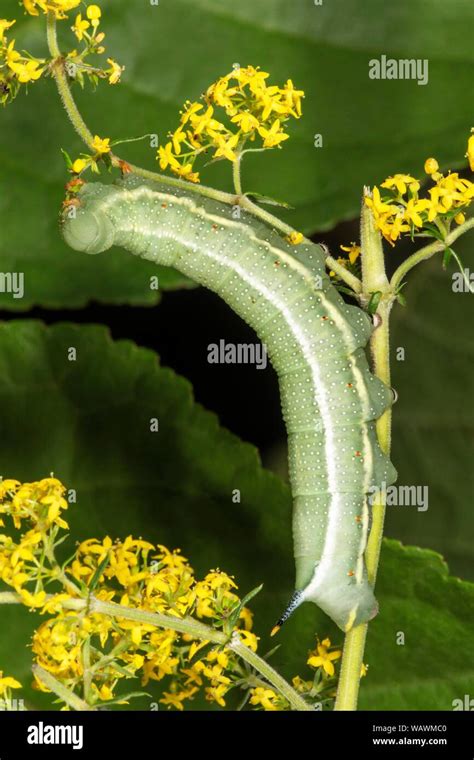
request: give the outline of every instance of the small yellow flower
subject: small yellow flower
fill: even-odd
[[[110,65],[110,67],[107,71],[109,84],[113,85],[119,82],[122,73],[125,67],[120,66],[114,59],[108,58],[107,61]]]
[[[304,239],[303,233],[295,231],[293,231],[288,235],[287,235],[285,239],[289,244],[294,245],[299,245]]]
[[[281,93],[285,100],[288,107],[295,110],[291,112],[297,119],[302,115],[301,99],[305,97],[304,91],[295,89],[292,80],[288,78],[285,88],[281,92]]]
[[[205,690],[206,694],[206,698],[209,701],[214,701],[222,707],[226,707],[226,703],[224,699],[224,696],[228,690],[228,686],[225,684],[219,684],[215,686],[208,687],[207,686]]]
[[[246,134],[258,128],[260,123],[258,119],[252,114],[248,111],[244,111],[244,112],[236,114],[231,120],[232,122],[238,124],[242,132]]]
[[[333,676],[335,671],[333,662],[341,657],[342,652],[339,649],[332,652],[329,651],[331,644],[330,640],[327,638],[318,644],[315,651],[311,653],[306,663],[315,668],[322,667],[328,676]]]
[[[238,632],[242,643],[249,648],[254,652],[257,652],[258,642],[259,638],[253,633],[249,631],[245,630],[239,630]]]
[[[97,27],[100,23],[100,19],[102,14],[101,10],[99,6],[94,4],[95,5],[88,5],[86,13],[87,17],[91,22],[93,27]]]
[[[239,620],[243,620],[245,630],[251,631],[253,624],[253,614],[249,608],[243,607],[240,612],[239,616]]]
[[[271,148],[279,145],[283,141],[289,138],[289,135],[285,134],[281,129],[280,119],[276,119],[271,128],[267,130],[264,126],[259,127],[258,131],[260,136],[264,138],[263,147],[266,148]]]
[[[465,215],[461,212],[454,217],[454,219],[455,223],[459,225],[463,224],[464,223],[466,219]]]
[[[362,663],[361,667],[360,676],[361,678],[366,676],[368,671],[369,665],[367,664]]]
[[[11,21],[9,21],[5,19],[0,19],[0,43],[3,43],[5,38],[5,31],[13,26],[16,22],[15,20]]]
[[[171,169],[175,169],[180,166],[178,161],[173,153],[173,147],[172,142],[168,142],[164,147],[160,146],[158,150],[158,154],[160,166],[164,171],[169,165]]]
[[[426,199],[414,200],[416,199],[410,199],[406,206],[404,214],[404,219],[413,223],[417,227],[423,227],[424,221],[420,215],[420,214],[430,208],[430,201]]]
[[[379,189],[376,185],[372,191],[372,195],[365,196],[364,201],[367,206],[373,211],[375,217],[395,215],[398,211],[397,206],[383,202],[380,193]]]
[[[74,161],[71,168],[72,172],[76,174],[80,174],[86,167],[88,162],[84,159],[80,158]]]
[[[251,695],[250,702],[253,705],[260,705],[267,711],[277,711],[279,708],[277,704],[278,696],[272,689],[258,686],[250,690]]]
[[[85,32],[90,26],[90,22],[85,19],[82,19],[82,14],[77,14],[74,25],[71,28],[78,40],[82,41]]]
[[[159,700],[161,703],[170,707],[172,706],[181,711],[184,710],[183,705],[184,700],[192,697],[197,690],[194,686],[189,689],[176,692],[163,692],[163,698]]]
[[[434,158],[427,158],[424,164],[424,169],[425,173],[429,175],[433,175],[434,173],[438,172],[439,166],[438,161]]]
[[[471,134],[471,135],[468,140],[468,144],[466,156],[468,159],[470,167],[470,170],[474,172],[474,134]]]
[[[14,689],[23,688],[20,682],[13,678],[8,676],[3,678],[3,673],[4,672],[0,671],[0,695],[4,694],[7,689]]]
[[[404,195],[409,188],[411,192],[416,192],[420,189],[420,184],[418,180],[410,175],[404,174],[396,174],[387,178],[381,185],[381,187],[389,189],[396,189],[400,195]]]
[[[45,603],[46,599],[46,593],[44,590],[33,594],[25,589],[21,589],[19,593],[23,602],[28,608],[32,608],[43,607]]]
[[[98,155],[103,155],[109,153],[111,150],[110,142],[110,138],[101,138],[98,136],[96,134],[92,143],[92,147]]]
[[[234,150],[239,140],[239,134],[237,133],[229,138],[227,138],[220,136],[217,137],[217,150],[215,151],[214,158],[222,157],[227,159],[232,162],[236,160],[237,157]]]
[[[340,245],[340,249],[348,253],[349,260],[352,265],[359,257],[361,253],[361,247],[355,244],[355,242],[351,242],[350,246],[346,246]]]

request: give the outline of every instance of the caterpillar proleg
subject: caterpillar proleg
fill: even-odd
[[[290,477],[294,502],[293,531],[296,572],[295,592],[279,626],[302,601],[314,601],[345,631],[375,616],[378,606],[366,574],[364,554],[369,528],[368,492],[384,483],[394,483],[396,471],[377,443],[375,421],[392,402],[392,392],[369,371],[364,349],[374,326],[362,309],[345,303],[327,276],[321,246],[307,243],[292,247],[277,232],[242,211],[239,219],[232,218],[232,208],[189,192],[128,178],[115,185],[85,184],[78,197],[80,205],[71,217],[66,212],[62,229],[65,240],[73,249],[95,254],[116,245],[158,264],[174,267],[218,294],[257,332],[278,375],[282,408],[288,435]]]

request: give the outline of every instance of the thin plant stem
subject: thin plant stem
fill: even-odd
[[[267,681],[271,683],[280,694],[285,697],[295,710],[304,711],[314,711],[314,708],[310,705],[289,685],[287,681],[274,670],[269,664],[241,642],[237,632],[235,632],[229,645],[231,649],[249,665],[260,673]]]
[[[375,228],[372,214],[364,204],[362,208],[361,221],[362,270],[364,296],[367,301],[371,293],[380,291],[382,295],[377,311],[380,323],[373,332],[370,341],[370,346],[374,374],[390,388],[390,364],[389,317],[394,298],[386,275],[381,236]],[[346,634],[335,706],[336,711],[357,709],[358,696],[368,625],[364,624],[354,628]],[[379,497],[372,506],[372,526],[367,545],[365,557],[369,582],[374,586],[376,578],[382,543],[385,512],[384,497]],[[385,454],[389,455],[391,439],[391,407],[381,415],[376,424],[378,441]]]
[[[95,709],[89,705],[77,695],[69,690],[48,671],[35,663],[32,667],[32,672],[40,681],[66,704],[74,710],[77,711],[92,711]]]
[[[444,241],[435,241],[425,246],[407,258],[396,270],[391,279],[391,289],[395,292],[399,289],[406,274],[419,263],[430,258],[436,254],[442,252],[467,231],[474,227],[474,217],[471,217],[449,233]]]

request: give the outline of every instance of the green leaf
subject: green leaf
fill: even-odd
[[[295,210],[278,212],[305,234],[331,227],[336,221],[352,218],[359,208],[362,185],[378,183],[397,170],[423,176],[423,160],[435,155],[443,168],[461,166],[472,121],[471,90],[474,71],[474,53],[470,31],[474,22],[474,6],[464,0],[431,0],[427,14],[425,0],[402,0],[381,6],[380,0],[333,0],[317,6],[310,0],[278,0],[226,2],[219,0],[178,0],[153,6],[146,2],[139,10],[126,0],[105,3],[102,27],[106,33],[107,53],[126,66],[122,84],[112,87],[102,82],[96,91],[75,89],[78,102],[93,133],[113,138],[124,135],[124,122],[130,135],[156,131],[162,142],[177,123],[185,99],[198,99],[207,86],[237,63],[258,65],[271,74],[271,81],[282,85],[289,78],[306,93],[302,118],[290,126],[291,137],[282,149],[247,156],[243,170],[243,186],[266,195],[280,194]],[[0,214],[2,271],[24,271],[27,289],[22,302],[2,293],[0,301],[4,308],[20,309],[32,304],[77,307],[92,299],[112,303],[152,304],[157,295],[149,290],[149,277],[156,269],[117,251],[90,258],[68,250],[58,235],[57,217],[66,178],[60,148],[76,157],[83,147],[68,123],[52,83],[40,81],[2,112]],[[429,59],[429,86],[419,86],[414,80],[370,80],[369,60],[381,57]],[[44,19],[21,15],[17,0],[3,0],[2,12],[6,18],[19,18],[14,30],[17,46],[44,55]],[[231,190],[231,175],[229,162],[218,162],[204,171],[203,182]],[[147,143],[125,145],[122,157],[156,169],[155,152]],[[62,49],[69,50],[77,44],[66,21],[60,27]],[[161,287],[181,285],[183,280],[175,274],[161,272]],[[323,148],[314,148],[315,134],[323,135]]]
[[[454,700],[463,700],[465,694],[474,694],[474,654],[472,643],[474,632],[474,584],[462,581],[449,575],[447,566],[438,554],[415,547],[404,547],[397,542],[385,540],[381,558],[381,571],[377,586],[377,593],[381,607],[381,613],[370,623],[365,661],[369,664],[368,675],[362,679],[360,709],[381,710],[452,710],[455,705]]]
[[[376,312],[382,296],[382,291],[377,291],[372,293],[371,293],[369,302],[367,308],[368,313],[372,315]]]
[[[53,473],[77,493],[77,502],[70,505],[67,516],[71,538],[62,548],[67,558],[75,540],[133,535],[181,549],[200,577],[216,566],[235,576],[242,593],[264,581],[266,594],[255,598],[252,609],[267,610],[262,619],[275,620],[293,581],[290,526],[291,499],[287,486],[261,467],[257,451],[220,427],[216,417],[193,402],[190,384],[159,364],[156,355],[127,341],[113,342],[104,327],[63,324],[48,328],[34,321],[14,321],[0,325],[0,407],[2,411],[2,436],[0,440],[1,473],[30,481]],[[27,683],[32,651],[25,649],[37,618],[24,608],[2,606],[2,634],[0,638],[0,669],[9,668],[23,683]],[[47,696],[27,691],[29,698],[44,706],[48,704]],[[159,433],[150,432],[150,419],[159,419]],[[68,361],[68,349],[76,348],[77,361]],[[233,503],[233,490],[240,489],[241,503]]]
[[[451,258],[452,258],[453,254],[453,250],[449,247],[447,247],[444,252],[443,254],[442,263],[443,269],[447,269],[448,266]]]
[[[432,548],[443,554],[454,572],[474,581],[474,550],[469,528],[472,523],[472,496],[474,492],[474,479],[472,467],[474,417],[468,400],[472,394],[472,363],[474,355],[474,344],[471,327],[474,298],[469,292],[453,292],[453,276],[459,276],[455,270],[448,272],[441,270],[441,254],[429,262],[423,262],[407,276],[406,294],[409,307],[405,309],[394,308],[392,335],[392,384],[398,394],[398,400],[393,409],[393,444],[392,459],[398,471],[398,486],[418,486],[427,489],[428,509],[423,511],[415,506],[388,506],[386,533],[405,542]],[[468,232],[465,239],[456,243],[465,262],[472,261],[473,235]]]

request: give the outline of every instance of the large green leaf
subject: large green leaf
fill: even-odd
[[[0,448],[3,475],[30,481],[53,472],[77,493],[77,504],[71,505],[68,516],[72,538],[138,535],[182,549],[200,575],[216,565],[236,575],[242,594],[264,581],[264,590],[252,601],[262,653],[271,647],[268,632],[283,608],[292,587],[293,571],[290,523],[291,500],[288,487],[260,466],[257,451],[220,427],[216,418],[194,402],[189,384],[168,369],[160,367],[154,354],[127,341],[113,342],[103,327],[62,324],[47,328],[33,321],[15,321],[0,326],[0,405],[3,420]],[[368,657],[371,667],[363,685],[363,705],[370,707],[447,708],[451,700],[474,689],[474,665],[472,651],[474,587],[449,578],[439,556],[417,549],[403,549],[392,541],[385,547],[378,593],[382,613],[371,626]],[[342,644],[342,633],[309,603],[297,611],[278,636],[281,646],[272,661],[286,676],[306,675],[306,653],[315,644],[315,634]],[[1,608],[0,667],[27,683],[31,653],[26,648],[34,621],[24,608]],[[395,632],[405,631],[406,646],[394,648]],[[48,699],[26,691],[33,704],[48,704]],[[150,418],[159,418],[159,433],[150,433]],[[233,489],[241,490],[241,503],[232,503]],[[76,348],[76,361],[67,360],[71,348]]]
[[[472,528],[472,506],[474,494],[474,478],[472,469],[474,417],[470,403],[473,391],[472,368],[474,345],[471,327],[474,301],[473,294],[453,292],[451,275],[458,270],[451,264],[447,273],[443,271],[439,257],[428,264],[423,264],[407,277],[407,309],[395,308],[392,349],[393,383],[400,397],[394,408],[393,459],[399,474],[398,485],[415,485],[428,488],[428,510],[419,512],[416,506],[392,506],[387,509],[387,533],[408,542],[433,548],[445,555],[453,571],[474,580]],[[466,267],[472,262],[473,233],[455,248],[462,254]]]
[[[160,368],[155,354],[125,341],[113,343],[104,327],[64,325],[46,328],[38,322],[14,321],[0,326],[0,407],[3,411],[0,456],[3,475],[29,481],[53,473],[77,493],[77,505],[72,505],[68,514],[72,537],[141,535],[152,541],[180,547],[200,576],[211,568],[220,567],[237,576],[243,594],[264,581],[267,592],[256,600],[255,607],[264,611],[262,620],[275,621],[280,612],[292,585],[293,564],[291,556],[290,519],[291,500],[288,488],[269,472],[262,470],[256,450],[220,427],[217,418],[194,403],[190,385],[168,369]],[[24,683],[32,654],[22,647],[32,630],[32,620],[24,609],[2,609],[2,634],[0,638],[0,669],[7,664]],[[158,418],[159,433],[150,432],[150,419]],[[241,503],[232,502],[234,488],[241,490]],[[68,361],[68,353],[73,347],[77,353],[76,361]]]
[[[230,70],[233,63],[261,65],[279,84],[289,77],[306,91],[303,118],[293,125],[291,138],[280,151],[249,157],[244,168],[244,188],[284,198],[296,208],[284,214],[305,232],[327,228],[339,220],[355,216],[363,184],[374,183],[393,171],[421,171],[423,159],[435,154],[444,166],[461,162],[472,121],[471,98],[474,60],[470,31],[474,17],[474,6],[465,0],[404,0],[382,6],[379,1],[334,0],[316,6],[312,0],[241,0],[236,4],[213,0],[175,0],[154,5],[123,0],[103,3],[107,51],[127,66],[123,84],[115,89],[103,84],[95,94],[78,92],[78,101],[93,132],[118,138],[157,131],[163,140],[176,123],[179,108],[187,98],[197,99],[213,79]],[[76,155],[81,147],[63,113],[52,83],[39,82],[2,113],[1,159],[3,170],[0,209],[2,271],[25,271],[26,293],[22,302],[0,293],[0,303],[9,308],[26,308],[30,303],[73,307],[93,299],[111,302],[152,303],[157,296],[149,288],[150,265],[139,265],[117,250],[101,257],[80,257],[68,250],[59,238],[56,221],[65,177],[60,146]],[[429,85],[420,87],[415,81],[369,80],[368,61],[381,55],[429,60]],[[42,20],[27,17],[15,26],[18,45],[43,54]],[[230,189],[229,164],[217,164],[204,171],[205,183]],[[153,167],[153,150],[144,143],[124,146],[123,156]],[[17,0],[3,0],[2,12],[7,17],[19,16]],[[65,22],[62,41],[65,49],[75,46]],[[180,283],[172,273],[162,274],[162,287]],[[314,134],[323,135],[323,148],[314,148]]]
[[[401,710],[453,710],[453,700],[464,700],[464,694],[474,694],[474,651],[472,645],[474,633],[474,584],[461,581],[448,575],[448,568],[439,555],[416,547],[403,547],[395,541],[385,541],[381,559],[381,572],[377,587],[377,594],[381,604],[381,613],[369,626],[366,660],[369,664],[368,676],[362,682],[360,709]]]

